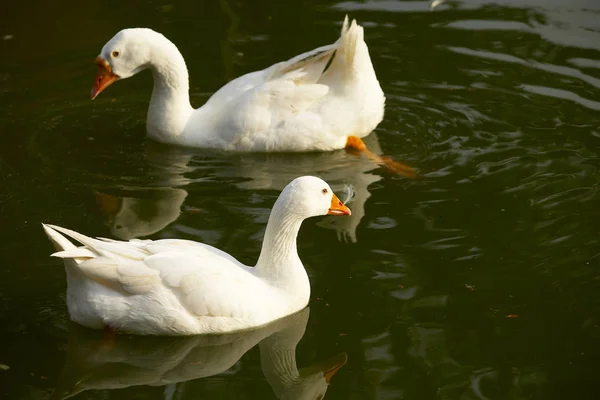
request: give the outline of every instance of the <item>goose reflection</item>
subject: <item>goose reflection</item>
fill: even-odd
[[[151,143],[145,149],[145,156],[149,169],[147,176],[131,178],[127,177],[123,179],[126,183],[120,182],[110,187],[95,187],[93,191],[101,214],[112,235],[120,240],[127,240],[151,235],[163,229],[178,219],[181,213],[181,208],[188,194],[182,187],[187,185],[192,181],[185,176],[197,169],[188,165],[193,155],[177,151],[175,148],[163,147]],[[141,181],[148,180],[147,184],[126,184],[130,180]]]
[[[326,153],[294,154],[237,154],[222,156],[193,149],[168,147],[160,144],[151,143],[146,148],[146,160],[153,169],[149,173],[154,181],[145,188],[120,185],[117,189],[95,189],[97,200],[112,235],[122,240],[148,236],[158,232],[177,220],[181,214],[181,209],[187,196],[186,185],[203,180],[229,180],[241,190],[269,190],[280,191],[292,180],[301,175],[316,175],[331,183],[332,188],[353,210],[352,215],[343,219],[327,217],[318,223],[321,227],[337,231],[338,239],[351,242],[357,242],[356,230],[365,214],[365,205],[370,195],[369,186],[383,178],[379,175],[370,172],[380,167],[371,160],[341,151]],[[364,140],[368,147],[378,154],[381,150],[376,135],[372,134]]]
[[[332,377],[347,361],[346,353],[342,353],[330,359],[298,370],[295,357],[296,347],[304,335],[309,316],[309,308],[256,330],[223,335],[207,335],[172,338],[119,336],[108,344],[103,339],[102,335],[73,324],[70,328],[66,361],[52,399],[65,399],[87,390],[114,389],[140,385],[161,386],[212,376],[229,370],[246,352],[259,343],[262,372],[278,399],[323,399]]]
[[[163,229],[178,218],[181,213],[181,207],[188,193],[184,189],[174,188],[157,188],[155,189],[139,190],[132,192],[130,196],[116,195],[105,192],[95,191],[96,200],[104,215],[105,220],[113,236],[122,240],[127,240],[151,235]]]

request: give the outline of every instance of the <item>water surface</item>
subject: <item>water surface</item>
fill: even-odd
[[[2,13],[0,80],[0,224],[0,336],[1,398],[38,399],[74,394],[76,399],[163,399],[300,397],[281,385],[268,365],[272,342],[279,334],[305,375],[344,353],[348,360],[325,388],[327,399],[508,399],[595,398],[600,357],[600,201],[598,173],[600,162],[600,4],[594,0],[562,1],[556,0],[448,1],[431,12],[426,1],[258,2],[108,2],[14,3]],[[101,336],[70,324],[65,305],[66,283],[62,263],[47,256],[53,251],[39,224],[49,222],[97,236],[127,239],[132,237],[193,239],[215,245],[251,265],[257,258],[269,210],[286,182],[305,173],[325,178],[341,196],[352,187],[352,218],[323,217],[305,221],[299,237],[299,251],[312,281],[311,308],[287,326],[254,333],[228,347],[226,341],[121,339],[114,348],[102,348]],[[368,139],[371,148],[418,168],[418,180],[394,175],[363,158],[342,152],[298,155],[238,155],[163,146],[145,139],[144,122],[152,80],[148,72],[113,85],[92,102],[88,96],[95,74],[94,59],[107,39],[124,27],[149,26],[176,42],[190,68],[192,103],[197,107],[228,80],[335,40],[346,12],[361,22],[378,76],[387,97],[385,119]],[[319,398],[324,387],[317,381],[307,386],[307,398]]]

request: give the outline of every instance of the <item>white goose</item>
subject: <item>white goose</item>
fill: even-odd
[[[52,255],[64,259],[67,277],[67,306],[72,320],[87,327],[98,329],[105,327],[129,333],[161,335],[181,335],[230,332],[260,326],[300,310],[308,304],[310,293],[309,279],[297,252],[296,240],[302,221],[307,218],[322,215],[350,215],[350,211],[332,192],[328,184],[319,178],[307,176],[295,179],[284,188],[271,211],[259,259],[255,267],[245,266],[230,255],[209,245],[186,240],[132,240],[128,242],[91,238],[67,229],[50,225],[43,225],[46,233],[58,251]],[[76,247],[60,233],[70,237],[81,243],[83,247]]]
[[[280,152],[328,151],[347,148],[356,150],[400,173],[415,174],[411,168],[368,151],[361,139],[373,131],[383,118],[385,97],[376,76],[363,35],[363,28],[354,21],[349,25],[346,16],[340,38],[335,43],[323,46],[262,70],[246,74],[231,81],[215,93],[202,107],[195,109],[190,105],[188,71],[183,57],[175,45],[160,33],[146,28],[123,29],[106,43],[97,58],[98,72],[91,94],[92,99],[118,79],[128,78],[145,69],[151,69],[155,81],[147,117],[147,133],[155,141],[179,145],[237,151]]]

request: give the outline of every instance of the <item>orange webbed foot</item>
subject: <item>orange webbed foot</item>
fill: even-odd
[[[346,147],[347,149],[351,149],[359,151],[363,151],[368,150],[364,142],[359,137],[355,136],[348,136],[347,138]]]
[[[356,136],[348,136],[346,144],[346,150],[355,153],[362,153],[375,162],[386,167],[393,172],[413,179],[416,178],[416,170],[413,168],[403,163],[392,160],[390,157],[377,155],[369,150],[361,139]]]

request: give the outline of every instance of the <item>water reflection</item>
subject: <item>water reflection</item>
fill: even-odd
[[[93,188],[101,215],[114,237],[124,240],[151,235],[160,231],[178,219],[188,193],[185,187],[191,184],[200,184],[204,181],[230,181],[240,189],[247,191],[269,190],[280,191],[292,180],[301,175],[316,175],[327,181],[340,198],[352,207],[352,215],[343,219],[327,216],[317,223],[323,228],[335,230],[340,241],[357,242],[356,230],[365,214],[365,205],[370,195],[369,186],[382,179],[380,175],[370,172],[380,167],[368,159],[341,151],[329,153],[294,154],[237,154],[222,158],[217,154],[212,153],[207,157],[206,153],[192,149],[170,147],[150,142],[145,151],[146,162],[151,170],[152,182],[146,187],[140,187],[138,183],[130,185],[122,181],[114,185]],[[363,141],[374,152],[380,155],[381,151],[376,135],[372,134]],[[203,177],[210,167],[210,178]]]
[[[120,196],[96,191],[95,193],[98,204],[102,212],[106,223],[109,227],[111,235],[119,239],[124,240],[152,235],[176,220],[181,215],[181,207],[188,194],[185,190],[176,188],[159,188],[151,190],[141,190],[133,192],[131,196]]]
[[[66,361],[52,399],[65,399],[87,390],[109,390],[141,385],[159,386],[178,384],[195,379],[204,378],[230,371],[234,374],[238,371],[232,369],[241,357],[258,343],[260,350],[262,372],[278,399],[322,399],[327,391],[331,378],[346,362],[346,354],[342,353],[330,359],[299,369],[296,362],[296,347],[304,335],[309,317],[309,308],[282,319],[260,329],[245,332],[223,335],[207,335],[172,338],[119,336],[111,342],[104,341],[102,334],[71,324]]]
[[[479,367],[461,363],[452,357],[453,343],[443,328],[438,326],[412,326],[407,330],[411,342],[408,352],[409,357],[415,361],[416,365],[426,371],[434,386],[438,388],[437,397],[441,399],[473,399],[486,400],[497,398],[497,394],[503,394],[502,398],[517,400],[523,400],[533,398],[542,398],[543,386],[547,384],[547,376],[537,369],[525,366],[519,368],[504,364],[492,367]]]
[[[345,389],[349,398],[527,398],[570,397],[582,388],[596,391],[596,362],[600,344],[599,249],[598,221],[600,110],[600,2],[592,0],[449,0],[429,12],[430,1],[334,1],[294,9],[281,2],[229,2],[238,19],[221,18],[207,2],[178,3],[166,19],[150,7],[144,17],[176,35],[196,72],[191,97],[199,104],[225,82],[218,80],[268,65],[337,32],[341,14],[348,12],[367,26],[365,33],[378,76],[386,94],[386,117],[376,132],[393,159],[408,158],[424,172],[417,181],[398,180],[368,161],[341,152],[317,155],[224,155],[150,145],[142,141],[147,95],[130,86],[113,99],[91,104],[85,97],[89,83],[90,51],[139,12],[125,2],[105,32],[86,30],[94,13],[82,24],[80,6],[23,11],[23,28],[7,30],[15,38],[4,43],[11,65],[2,71],[5,132],[12,139],[0,158],[5,171],[0,218],[10,233],[3,243],[2,330],[5,346],[0,362],[11,367],[5,374],[7,398],[24,398],[24,390],[40,391],[55,381],[55,336],[68,316],[63,308],[64,271],[49,267],[47,242],[35,243],[40,231],[36,221],[51,219],[94,232],[102,211],[114,237],[158,235],[202,240],[233,251],[251,263],[259,249],[262,230],[277,190],[298,174],[312,173],[329,179],[338,193],[350,184],[355,193],[352,218],[318,220],[333,231],[307,227],[310,233],[338,235],[359,244],[347,247],[320,240],[303,242],[313,289],[311,322],[321,330],[329,324],[344,327],[340,341],[357,344],[351,358],[355,366],[336,377],[334,390]],[[232,368],[228,382],[231,398],[249,397],[246,377]],[[242,371],[258,370],[257,350],[245,355]],[[179,384],[190,398],[201,397],[205,385]],[[39,47],[40,29],[62,36]],[[198,14],[205,18],[200,34],[192,29]],[[95,206],[92,189],[108,195]],[[35,43],[42,52],[29,52]],[[232,37],[225,33],[231,21]]]

